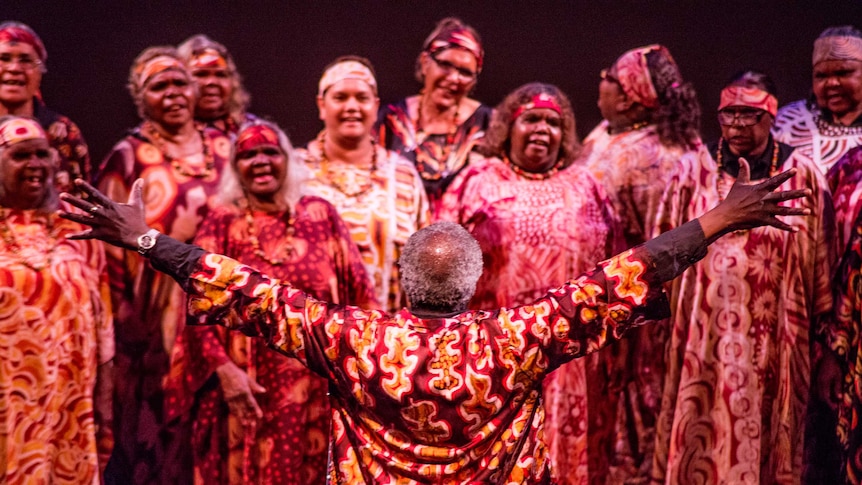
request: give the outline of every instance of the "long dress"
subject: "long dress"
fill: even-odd
[[[782,107],[777,114],[772,130],[773,134],[778,141],[797,148],[802,155],[812,160],[817,167],[825,174],[847,151],[862,144],[862,123],[858,122],[851,126],[843,126],[832,123],[826,119],[820,108],[811,100],[800,100]]]
[[[188,441],[182,431],[173,432],[166,429],[162,380],[168,371],[170,351],[184,321],[185,298],[181,289],[174,281],[153,269],[147,260],[133,251],[111,248],[107,250],[112,302],[114,307],[117,349],[115,363],[115,424],[116,446],[107,473],[123,484],[162,483],[187,483],[191,475],[191,468]],[[138,128],[117,144],[102,164],[96,179],[97,188],[114,200],[126,201],[132,184],[139,177],[145,179],[144,200],[148,225],[181,241],[191,241],[209,211],[211,198],[216,194],[220,174],[230,152],[230,140],[213,131],[205,131],[206,150],[212,157],[212,170],[205,170],[205,156],[192,160],[206,177],[187,176],[189,169],[177,170]]]
[[[483,252],[485,267],[470,307],[479,311],[526,304],[538,298],[551,287],[560,285],[622,249],[618,223],[603,189],[583,167],[573,166],[542,180],[533,180],[522,177],[498,158],[473,161],[453,182],[442,201],[439,218],[462,224],[476,237]],[[614,396],[607,381],[598,379],[597,375],[608,375],[606,366],[612,363],[605,352],[567,363],[545,379],[545,441],[548,445],[554,480],[560,485],[597,481],[607,475],[607,458],[610,452],[612,415],[605,415]]]
[[[800,483],[803,467],[805,416],[809,397],[812,344],[809,334],[822,333],[819,322],[831,309],[830,272],[833,257],[834,221],[830,194],[823,175],[811,160],[796,151],[782,149],[777,170],[796,168],[797,174],[777,190],[811,189],[811,216],[786,219],[800,230],[796,234],[766,227],[729,233],[711,245],[705,258],[674,282],[671,294],[672,324],[661,413],[658,423],[652,483]],[[668,197],[661,214],[662,224],[673,226],[696,217],[717,205],[732,183],[739,161],[727,156],[725,166],[733,172],[720,171],[711,158],[681,160],[668,187]],[[781,205],[805,208],[806,201],[798,198]],[[765,169],[755,165],[753,173]]]
[[[312,176],[304,186],[305,194],[318,196],[334,205],[351,233],[351,237],[361,253],[367,272],[374,286],[377,299],[385,310],[393,312],[403,307],[405,302],[401,291],[397,263],[403,247],[410,235],[429,224],[430,215],[427,198],[420,178],[412,164],[397,154],[377,146],[377,169],[369,175],[368,170],[339,162],[322,163],[318,143],[313,141],[304,149],[297,149],[297,158],[304,161]]]
[[[33,99],[33,117],[36,118],[48,135],[50,144],[58,153],[58,167],[55,173],[55,180],[58,191],[75,192],[77,188],[72,184],[77,177],[89,181],[91,176],[90,154],[86,143],[78,126],[67,117],[57,113],[50,109],[38,98]]]
[[[195,484],[236,484],[251,483],[280,485],[322,483],[324,479],[331,421],[326,382],[294,359],[286,359],[267,348],[264,341],[213,327],[187,326],[174,347],[170,373],[166,384],[167,406],[170,418],[191,411],[195,422],[192,438],[195,468]],[[287,236],[286,213],[253,212],[253,228],[266,259],[260,258],[249,239],[249,228],[245,212],[233,207],[214,209],[199,230],[194,242],[206,250],[234,257],[279,279],[289,281],[310,294],[327,301],[375,308],[377,304],[360,256],[346,228],[332,205],[317,197],[303,197],[295,208],[294,234]],[[228,411],[215,370],[230,360],[268,391],[256,396],[264,417],[250,435],[245,435],[240,422]]]
[[[38,214],[32,210],[0,209],[0,231],[2,235],[0,242],[0,482],[10,485],[25,484],[99,484],[99,460],[108,459],[111,449],[100,449],[103,434],[94,418],[94,391],[99,366],[111,360],[114,351],[113,328],[104,250],[99,242],[68,240],[65,236],[83,231],[83,227],[54,215]]]
[[[663,284],[706,253],[707,240],[698,221],[606,260],[593,269],[548,292],[530,305],[486,311],[468,311],[447,317],[422,318],[405,309],[393,314],[319,302],[284,282],[276,281],[234,260],[168,239],[157,245],[151,253],[152,261],[183,283],[190,293],[189,314],[196,323],[221,325],[264,339],[280,353],[297,358],[331,383],[334,422],[327,484],[391,484],[412,485],[439,483],[454,485],[497,484],[525,485],[548,483],[547,452],[542,440],[544,418],[541,383],[546,374],[569,361],[598,350],[630,328],[669,314]]]
[[[688,150],[663,144],[654,124],[616,134],[610,134],[608,121],[602,121],[585,139],[582,153],[577,162],[587,168],[603,185],[622,223],[626,247],[633,247],[658,235],[660,231],[656,221],[670,175],[681,158],[709,158],[705,146]],[[622,389],[617,412],[616,436],[611,464],[612,481],[625,481],[632,477],[646,476],[651,465],[656,419],[659,412],[665,368],[664,351],[668,336],[669,322],[660,322],[631,332],[620,344],[619,353],[623,358],[623,375],[609,376],[609,380],[621,382]]]
[[[456,176],[467,166],[471,152],[478,142],[482,140],[490,122],[493,111],[491,107],[481,104],[472,115],[459,124],[453,134],[422,134],[417,132],[416,119],[410,115],[406,98],[382,108],[378,117],[379,140],[382,146],[399,154],[414,164],[421,178],[431,205],[432,215],[436,215],[439,201]]]
[[[842,256],[855,230],[855,224],[856,218],[862,208],[862,145],[850,150],[835,163],[828,171],[826,177],[833,196],[837,226],[837,239],[838,243],[837,254]]]

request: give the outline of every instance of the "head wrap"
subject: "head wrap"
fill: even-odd
[[[262,145],[273,145],[281,148],[278,135],[271,127],[263,124],[256,124],[244,129],[238,134],[235,144],[237,152],[247,151]]]
[[[647,54],[657,51],[662,51],[674,63],[673,59],[665,47],[657,44],[651,45],[630,50],[618,58],[614,64],[615,70],[615,77],[619,82],[624,92],[628,98],[648,108],[656,108],[659,104],[658,95],[652,81],[647,60]]]
[[[224,69],[228,69],[228,63],[224,56],[217,50],[213,48],[205,48],[195,52],[188,61],[189,69],[217,68]]]
[[[427,52],[432,55],[449,48],[456,48],[468,51],[476,58],[478,71],[481,71],[483,63],[484,52],[482,46],[476,38],[468,29],[462,27],[440,34],[429,42],[426,48]]]
[[[318,96],[322,97],[329,88],[340,81],[348,79],[354,79],[362,81],[369,85],[376,94],[377,86],[376,80],[370,69],[360,62],[353,60],[346,60],[335,64],[329,67],[324,73],[319,82]]]
[[[21,42],[31,45],[34,49],[40,61],[45,62],[47,58],[47,52],[43,43],[37,34],[28,26],[19,22],[10,21],[0,24],[0,43],[6,43]]]
[[[765,91],[757,88],[741,86],[728,86],[721,91],[719,110],[733,106],[744,106],[759,109],[767,112],[774,117],[776,116],[778,107],[778,101],[776,97]]]
[[[172,56],[166,55],[159,55],[135,66],[134,71],[136,78],[135,84],[138,90],[142,89],[149,81],[151,78],[160,73],[171,69],[178,70],[185,73],[186,69],[183,63],[178,59]]]
[[[33,119],[21,117],[13,117],[0,125],[0,147],[5,147],[25,141],[35,139],[47,139],[47,135],[41,126]]]
[[[842,61],[849,60],[853,60],[862,62],[862,38],[851,36],[829,36],[816,39],[812,57],[812,66],[816,66],[818,63],[829,60],[837,60]]]
[[[539,93],[531,98],[528,102],[520,105],[513,114],[512,120],[516,119],[526,111],[534,109],[550,109],[554,111],[559,115],[562,115],[562,109],[554,97],[547,93]]]

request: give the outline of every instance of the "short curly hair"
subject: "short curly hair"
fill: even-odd
[[[701,109],[696,92],[692,84],[683,80],[680,70],[668,51],[664,49],[658,49],[645,54],[651,79],[657,94],[659,105],[652,114],[652,120],[656,125],[660,141],[666,145],[687,148],[693,148],[700,142],[700,133]]]
[[[576,133],[576,123],[574,113],[569,99],[557,86],[541,83],[528,83],[516,89],[505,97],[501,103],[495,109],[484,139],[479,148],[484,156],[501,158],[508,155],[511,144],[510,135],[512,126],[515,120],[514,113],[519,107],[528,102],[535,96],[542,93],[550,95],[559,105],[561,109],[562,127],[562,136],[559,154],[559,158],[564,161],[563,166],[569,166],[580,153],[581,146]]]

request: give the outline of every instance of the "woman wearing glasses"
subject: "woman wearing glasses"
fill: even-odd
[[[424,43],[422,51],[416,61],[416,78],[424,86],[418,95],[406,98],[381,110],[378,121],[379,138],[381,145],[400,154],[414,163],[422,179],[431,204],[432,214],[436,213],[440,198],[453,179],[468,164],[468,155],[487,129],[492,111],[489,107],[467,96],[475,86],[482,68],[484,53],[479,35],[474,29],[455,18],[446,18],[440,21]]]
[[[663,206],[659,217],[673,227],[702,214],[721,201],[736,178],[742,157],[749,163],[753,182],[795,167],[796,174],[779,189],[810,189],[808,201],[799,200],[787,205],[810,207],[812,216],[795,220],[796,233],[759,229],[737,231],[710,247],[706,257],[674,283],[671,303],[672,315],[662,407],[658,422],[652,479],[657,483],[797,483],[803,472],[803,442],[807,449],[812,436],[803,430],[813,368],[818,368],[809,335],[824,335],[818,323],[831,308],[830,279],[834,222],[830,194],[824,177],[811,159],[772,138],[770,131],[778,106],[773,80],[761,73],[749,71],[736,75],[722,91],[718,117],[723,135],[710,151],[715,159],[681,159],[669,182],[669,203]],[[824,433],[834,433],[834,427],[824,426]],[[816,460],[825,469],[825,456]]]
[[[77,178],[89,180],[91,167],[88,148],[77,125],[68,118],[52,111],[44,103],[40,90],[42,76],[46,71],[47,52],[39,36],[28,26],[20,22],[9,21],[0,23],[0,116],[11,115],[35,118],[46,132],[52,148],[57,149],[59,166],[55,173],[55,180],[58,191],[73,192],[72,181]]]
[[[585,165],[604,186],[623,225],[623,234],[630,248],[658,235],[656,218],[669,175],[681,158],[709,159],[709,155],[699,136],[700,109],[693,86],[685,81],[669,51],[661,45],[650,45],[628,51],[618,58],[610,68],[603,71],[599,87],[598,106],[604,119],[586,138],[579,162]],[[611,466],[615,483],[622,483],[626,477],[645,474],[651,464],[655,420],[659,410],[664,369],[664,344],[667,339],[667,325],[655,325],[636,329],[621,343],[631,348],[622,352],[631,355],[625,362],[623,374],[613,375],[622,394],[618,440]]]

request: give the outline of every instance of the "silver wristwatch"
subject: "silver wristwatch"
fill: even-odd
[[[137,238],[137,244],[138,246],[137,251],[142,255],[146,255],[148,251],[152,249],[155,245],[160,232],[155,229],[149,229],[147,232]]]

